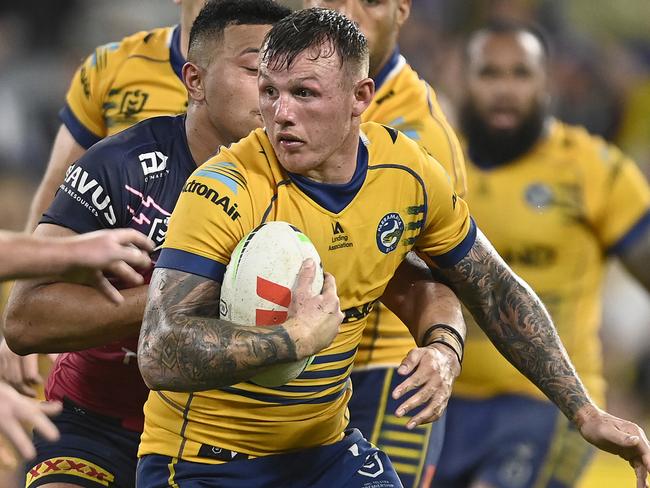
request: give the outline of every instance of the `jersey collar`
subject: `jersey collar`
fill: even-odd
[[[293,173],[288,173],[290,180],[304,193],[320,206],[330,212],[337,214],[347,207],[357,194],[363,185],[366,177],[368,165],[368,150],[363,137],[360,137],[355,172],[352,178],[349,182],[342,184],[332,184],[316,182],[304,176]]]
[[[174,28],[170,42],[170,63],[172,67],[178,78],[182,80],[182,68],[186,61],[184,57],[181,52],[180,43],[180,25],[178,25]]]
[[[397,46],[386,63],[381,69],[377,75],[374,79],[375,85],[375,91],[378,91],[386,80],[391,76],[396,67],[402,63],[400,63],[401,55]]]

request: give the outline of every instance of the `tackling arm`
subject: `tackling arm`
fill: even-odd
[[[120,291],[123,298],[118,306],[106,299],[106,290],[90,287],[83,276],[75,276],[70,275],[52,279],[35,279],[17,282],[12,291],[7,307],[5,329],[5,338],[11,349],[20,354],[39,352],[48,353],[78,350],[105,344],[114,340],[130,336],[137,332],[143,315],[147,286],[140,286]],[[106,259],[107,249],[96,242],[86,242],[85,249],[68,256],[68,266],[87,260],[92,261],[94,253],[99,260]],[[36,232],[36,237],[47,239],[50,245],[55,238],[78,236],[72,230],[53,225],[40,225]],[[118,268],[113,268],[122,278],[134,273],[139,280],[131,280],[131,284],[142,284],[142,278],[125,263],[118,261]],[[152,245],[145,236],[132,230],[120,229],[113,231],[101,231],[106,237],[122,234],[135,235]],[[46,270],[55,274],[68,268],[55,271],[49,264],[37,270],[36,275],[44,275]],[[127,244],[125,248],[128,252],[142,253]],[[99,278],[108,286],[113,288],[97,270]],[[145,255],[145,263],[150,262]],[[62,282],[71,280],[77,283]],[[81,242],[82,236],[76,237]]]

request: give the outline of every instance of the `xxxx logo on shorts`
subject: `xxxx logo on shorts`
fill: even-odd
[[[27,473],[25,486],[28,488],[35,481],[43,477],[56,474],[74,476],[86,479],[91,480],[104,486],[107,486],[114,481],[114,475],[102,468],[84,459],[68,457],[56,457],[41,462],[31,468]]]

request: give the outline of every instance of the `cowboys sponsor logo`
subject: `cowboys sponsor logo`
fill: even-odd
[[[166,170],[168,158],[169,157],[158,151],[140,154],[138,157],[141,163],[143,171],[145,177],[154,173],[158,173]]]
[[[116,215],[111,203],[110,197],[98,181],[90,176],[83,168],[72,165],[68,168],[64,182],[61,186],[61,190],[70,196],[96,216],[104,218],[109,227],[116,224]]]

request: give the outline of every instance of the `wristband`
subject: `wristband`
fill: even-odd
[[[432,326],[424,333],[422,343],[424,347],[437,343],[443,344],[453,350],[459,361],[461,365],[464,353],[464,340],[458,331],[454,328],[445,324],[436,324]]]

